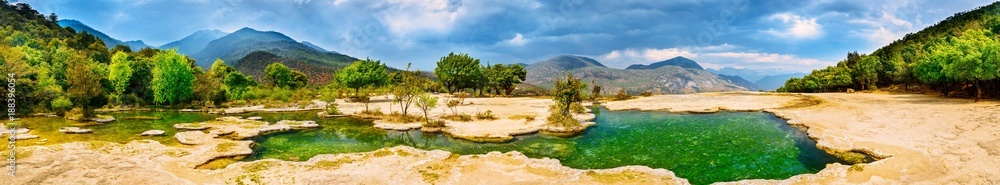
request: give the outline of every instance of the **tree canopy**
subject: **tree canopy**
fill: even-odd
[[[454,54],[456,53],[449,53],[448,55],[443,57],[437,62],[437,66],[434,71],[444,87],[450,92],[454,92],[466,88],[476,88],[482,76],[483,71],[480,67],[480,60],[472,57],[464,53]]]

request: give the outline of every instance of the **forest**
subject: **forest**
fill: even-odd
[[[871,54],[848,53],[847,57],[836,65],[814,71],[805,77],[789,79],[779,92],[842,92],[848,89],[865,90],[873,90],[890,87],[894,90],[907,91],[933,90],[947,96],[958,96],[975,98],[978,102],[982,97],[1000,97],[1000,38],[996,33],[1000,32],[1000,3],[995,3],[965,12],[961,12],[921,31],[907,35],[903,38],[875,51]]]

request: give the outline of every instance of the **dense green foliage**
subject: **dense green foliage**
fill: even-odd
[[[946,95],[954,93],[980,98],[984,94],[993,97],[1000,97],[1000,46],[1000,38],[996,34],[1000,29],[1000,3],[995,3],[967,12],[961,12],[919,32],[910,34],[868,55],[849,53],[847,58],[834,66],[814,71],[806,77],[789,79],[779,91],[792,92],[817,92],[842,91],[847,88],[866,89],[896,85],[902,85],[904,90],[910,90],[910,84],[921,84],[925,87],[939,90]]]
[[[154,61],[153,77],[150,88],[153,92],[154,98],[154,102],[160,104],[170,104],[181,103],[190,100],[194,95],[192,88],[195,78],[192,72],[191,66],[183,55],[177,53],[173,49],[160,52],[153,56],[152,60]]]
[[[308,82],[308,78],[302,73],[298,71],[292,70],[283,64],[281,63],[272,63],[265,68],[264,81],[270,85],[274,87],[294,89],[305,87]]]
[[[109,67],[109,73],[107,77],[113,88],[112,92],[108,97],[118,104],[121,104],[121,97],[124,92],[128,88],[129,82],[133,72],[130,64],[132,60],[131,56],[124,52],[117,52],[113,55],[111,63]]]
[[[490,90],[495,94],[511,95],[517,84],[521,83],[525,80],[527,73],[526,69],[522,66],[517,64],[497,64],[490,66],[484,66],[482,70],[484,80],[480,80],[485,83],[480,85],[484,89]]]
[[[363,88],[378,88],[387,85],[390,79],[385,65],[378,60],[367,59],[358,61],[341,70],[336,74],[335,78],[338,83],[348,88],[354,89],[357,93]]]
[[[570,113],[574,105],[580,104],[585,99],[583,90],[588,86],[581,79],[577,78],[571,73],[567,72],[564,77],[555,79],[555,84],[552,93],[556,102],[552,109],[554,109],[548,119],[549,124],[552,124],[562,126],[575,126],[579,125],[579,121],[575,120]]]
[[[434,71],[444,87],[450,92],[455,92],[467,88],[476,88],[482,79],[483,72],[480,66],[480,60],[472,57],[464,53],[454,54],[456,53],[449,53],[448,55],[443,57],[437,62],[437,66]]]

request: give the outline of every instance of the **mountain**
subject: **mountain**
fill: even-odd
[[[739,76],[721,75],[717,75],[720,77],[729,81],[734,84],[745,88],[752,91],[758,89],[755,84],[756,83],[746,80]]]
[[[806,73],[793,73],[791,74],[777,75],[771,76],[767,76],[763,77],[755,82],[754,83],[758,89],[768,91],[772,91],[783,86],[785,82],[789,79],[794,78],[801,78],[809,74]]]
[[[729,67],[725,67],[720,69],[714,69],[710,68],[706,69],[706,70],[715,74],[724,75],[735,76],[739,76],[749,81],[756,81],[766,76],[777,75],[791,74],[797,72],[777,68],[757,69],[737,68]]]
[[[616,92],[621,88],[632,94],[636,94],[647,91],[659,93],[686,93],[748,90],[728,80],[701,69],[693,68],[685,68],[667,65],[652,69],[637,70],[633,69],[618,69],[608,68],[596,60],[584,57],[564,55],[555,57],[550,59],[532,64],[526,67],[528,73],[524,84],[548,89],[552,88],[554,79],[561,76],[566,72],[572,72],[589,84],[592,80],[602,87],[606,93]]]
[[[229,34],[218,30],[201,30],[195,32],[190,35],[185,37],[180,40],[168,43],[158,47],[162,49],[167,49],[176,48],[180,54],[192,55],[203,50],[209,42],[220,38]]]
[[[694,61],[680,56],[671,59],[650,64],[651,65],[634,64],[627,67],[626,69],[656,69],[665,66],[677,66],[683,68],[696,69],[703,70],[703,68],[698,64]]]
[[[326,84],[332,77],[331,72],[335,71],[335,68],[331,66],[313,63],[309,63],[290,59],[278,56],[274,54],[263,51],[257,51],[251,53],[239,60],[234,67],[239,71],[245,74],[251,75],[258,81],[263,81],[264,71],[265,68],[272,63],[281,63],[292,69],[294,69],[304,73],[309,79],[309,84]]]
[[[126,45],[130,47],[133,51],[137,51],[143,48],[148,47],[153,47],[147,45],[140,40],[124,42],[120,40],[114,38],[87,25],[79,21],[75,20],[67,20],[66,19],[57,21],[58,24],[63,27],[69,27],[74,29],[79,33],[86,32],[96,37],[102,41],[108,48],[112,48],[118,45]]]
[[[289,37],[281,33],[272,31],[259,31],[249,28],[244,28],[215,40],[209,42],[203,50],[191,56],[196,59],[196,64],[207,68],[216,58],[221,59],[230,65],[235,66],[239,65],[239,60],[252,53],[258,51],[264,51],[286,59],[315,64],[336,67],[344,67],[357,60],[356,58],[345,55],[332,52],[321,51],[307,45],[300,43]]]
[[[562,71],[575,69],[589,67],[596,67],[607,68],[603,64],[593,59],[585,57],[568,55],[560,55],[562,56],[557,56],[543,62],[539,62],[531,65],[528,65],[537,68],[549,70]]]
[[[322,48],[318,46],[307,41],[301,41],[302,44],[319,51],[326,52],[332,52],[334,51],[330,51]],[[334,53],[338,53],[336,52],[334,52]]]

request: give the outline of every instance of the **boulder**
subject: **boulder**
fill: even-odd
[[[186,132],[182,132],[175,134],[175,139],[177,139],[179,143],[189,145],[198,145],[207,143],[214,139],[214,135],[206,134],[200,131],[188,131]]]
[[[286,120],[282,120],[276,123],[279,125],[287,125],[293,129],[301,129],[316,128],[320,126],[314,121],[298,121]]]
[[[249,117],[245,119],[249,120],[260,121],[264,119],[261,117]]]
[[[77,127],[64,127],[59,129],[59,132],[70,134],[87,134],[92,133],[92,130],[90,129],[85,129]]]
[[[107,123],[111,122],[116,121],[116,118],[111,116],[106,116],[102,115],[94,118],[91,118],[91,120],[99,123]]]
[[[203,130],[211,128],[212,127],[204,125],[197,123],[181,123],[177,124],[175,124],[172,126],[176,129],[181,130]]]
[[[149,130],[144,132],[140,135],[145,136],[161,136],[165,134],[165,131],[161,130]]]

